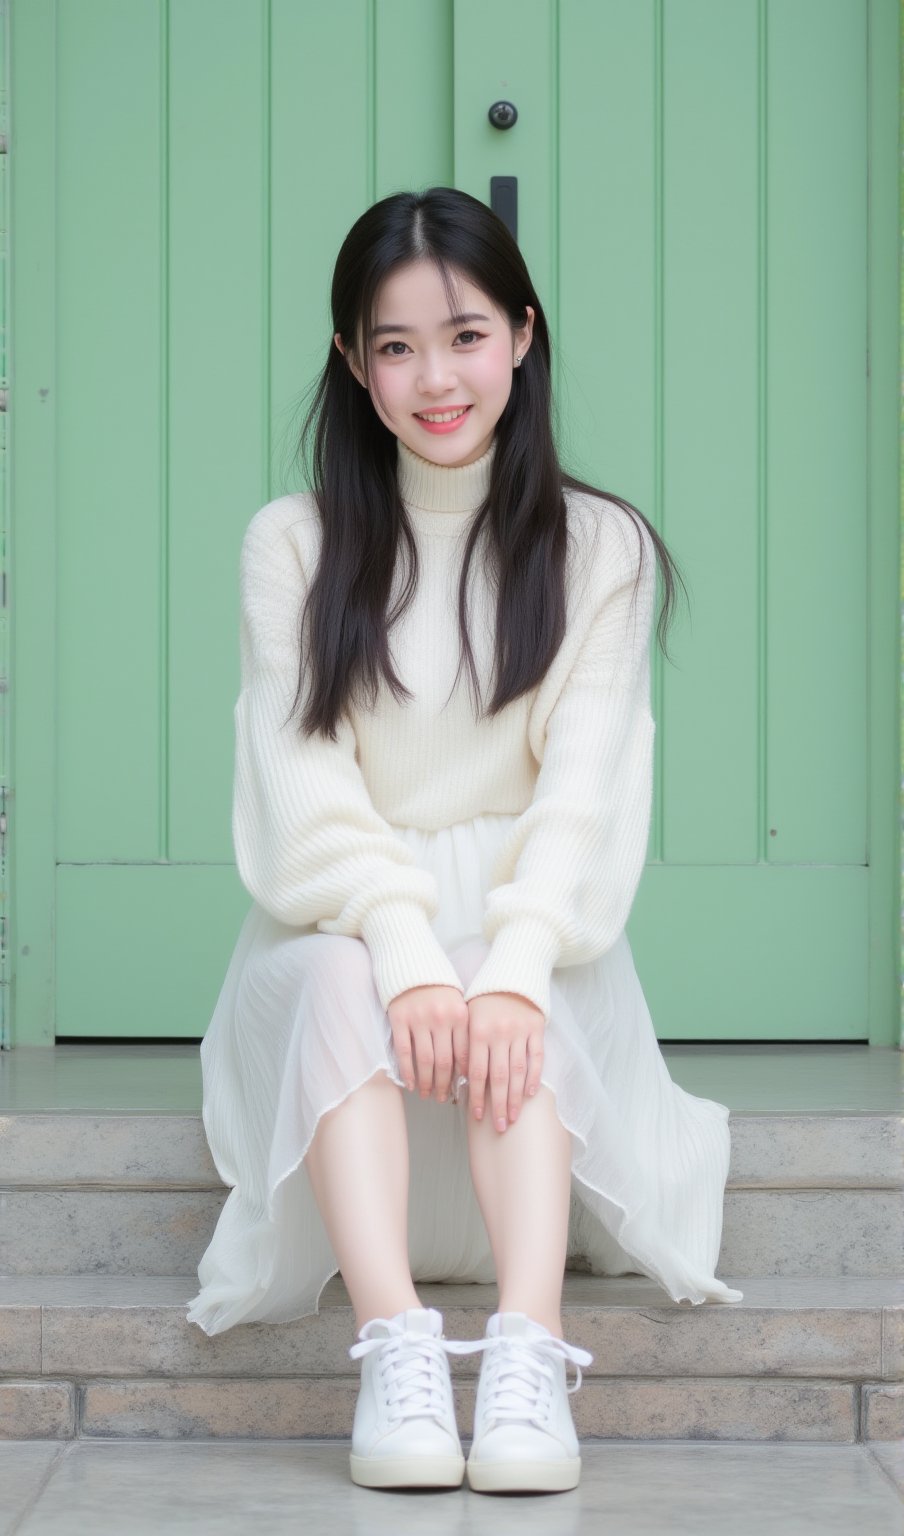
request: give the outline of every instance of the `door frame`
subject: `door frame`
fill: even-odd
[[[8,879],[5,942],[0,953],[0,1048],[55,1045],[55,985],[54,964],[56,695],[55,488],[55,45],[57,0],[11,0],[2,6],[11,154],[6,158],[10,220],[5,280],[11,412],[9,417],[3,506],[6,590],[11,596],[9,688],[3,700],[7,740]],[[902,166],[902,14],[895,0],[867,0],[868,136],[867,519],[870,630],[868,640],[870,934],[868,1039],[871,1045],[904,1047],[904,1012],[900,983],[904,968],[904,853],[899,787],[904,777],[904,639],[901,582],[904,469],[901,364],[904,348],[901,218],[904,190]],[[27,274],[20,286],[9,274]]]

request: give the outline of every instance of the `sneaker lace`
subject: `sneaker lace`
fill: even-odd
[[[498,1420],[522,1422],[526,1419],[543,1429],[549,1421],[555,1375],[551,1361],[559,1356],[576,1365],[576,1382],[566,1388],[569,1395],[576,1393],[582,1384],[581,1366],[593,1363],[593,1355],[554,1336],[527,1340],[506,1334],[477,1341],[480,1347],[488,1351],[484,1387],[484,1409],[486,1414]]]
[[[350,1348],[349,1355],[356,1359],[376,1350],[381,1351],[379,1362],[380,1387],[392,1422],[414,1417],[433,1416],[447,1408],[448,1370],[447,1354],[471,1352],[472,1344],[403,1330],[383,1319],[373,1319],[362,1327],[358,1342]],[[395,1329],[389,1336],[373,1336],[367,1331],[378,1324]]]

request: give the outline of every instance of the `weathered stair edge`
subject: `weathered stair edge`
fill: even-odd
[[[595,1354],[571,1403],[579,1435],[589,1438],[755,1440],[900,1440],[904,1435],[904,1287],[900,1282],[841,1278],[821,1281],[727,1277],[746,1292],[742,1304],[678,1307],[645,1277],[568,1277],[565,1286],[565,1336]],[[360,1374],[348,1368],[354,1319],[340,1276],[325,1288],[320,1315],[281,1325],[244,1324],[211,1339],[184,1317],[194,1277],[125,1277],[106,1280],[110,1301],[97,1297],[105,1282],[89,1277],[46,1277],[33,1285],[44,1301],[30,1299],[31,1278],[0,1283],[0,1438],[343,1438],[349,1436]],[[424,1304],[443,1308],[446,1337],[477,1337],[498,1296],[494,1286],[418,1285]],[[478,1363],[471,1356],[451,1363],[462,1434],[470,1427]]]
[[[68,1381],[0,1379],[0,1440],[93,1438],[138,1439],[235,1438],[346,1439],[350,1436],[358,1385],[358,1377],[294,1378],[103,1380]],[[615,1378],[589,1378],[571,1400],[574,1423],[581,1439],[859,1442],[900,1440],[904,1431],[904,1384],[826,1381],[803,1378]],[[455,1381],[453,1387],[462,1440],[467,1440],[474,1409],[474,1383]]]
[[[9,1189],[69,1189],[95,1186],[120,1189],[223,1190],[224,1185],[212,1160],[200,1113],[166,1113],[113,1110],[92,1112],[0,1111],[0,1145],[3,1151],[3,1187]],[[731,1157],[728,1188],[904,1188],[904,1117],[895,1112],[731,1112]]]
[[[207,1248],[228,1194],[224,1191],[92,1189],[0,1189],[0,1275],[97,1274],[173,1275],[191,1273]],[[791,1277],[833,1274],[892,1277],[901,1273],[904,1248],[904,1189],[862,1186],[847,1188],[727,1188],[724,1199],[723,1228],[716,1273],[766,1273]],[[581,1260],[569,1261],[569,1269],[580,1270]]]

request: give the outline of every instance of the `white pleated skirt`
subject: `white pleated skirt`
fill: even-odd
[[[230,1191],[198,1268],[199,1289],[186,1314],[210,1336],[247,1321],[286,1322],[318,1312],[321,1291],[340,1269],[315,1200],[304,1161],[320,1118],[381,1070],[402,1088],[409,1139],[409,1261],[414,1281],[496,1282],[489,1239],[471,1179],[467,1143],[468,1080],[458,1077],[457,1098],[442,1103],[404,1090],[387,1015],[378,1000],[368,951],[362,940],[282,924],[254,902],[242,926],[202,1047],[203,1125],[216,1168]],[[716,1278],[730,1150],[729,1108],[686,1092],[669,1077],[624,931],[614,946],[592,963],[554,969],[542,1075],[571,1139],[571,1200],[566,1267],[603,1275],[642,1274],[657,1281],[675,1302],[740,1301],[744,1294]],[[437,880],[441,905],[432,926],[466,988],[487,951],[481,922],[495,856],[515,817],[493,813],[430,832],[402,826],[393,829]]]

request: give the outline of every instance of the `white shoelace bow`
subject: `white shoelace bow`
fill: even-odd
[[[381,1364],[381,1376],[392,1420],[421,1416],[441,1410],[445,1403],[446,1354],[462,1355],[491,1350],[485,1384],[485,1411],[498,1419],[529,1420],[543,1426],[549,1413],[554,1375],[550,1359],[561,1356],[575,1364],[578,1379],[567,1390],[570,1396],[582,1386],[581,1365],[590,1366],[595,1356],[552,1335],[530,1339],[506,1335],[463,1341],[404,1331],[373,1337],[367,1330],[379,1323],[390,1326],[385,1319],[372,1319],[361,1331],[361,1339],[348,1352],[355,1359],[377,1349],[386,1349]],[[399,1359],[402,1345],[408,1358]]]
[[[551,1334],[545,1337],[524,1338],[505,1334],[478,1340],[476,1348],[493,1351],[487,1356],[487,1370],[484,1386],[484,1413],[497,1420],[530,1421],[542,1428],[546,1425],[551,1407],[554,1376],[552,1360],[560,1356],[576,1365],[576,1383],[566,1388],[569,1395],[577,1392],[582,1383],[581,1365],[589,1366],[595,1358],[592,1354]]]
[[[454,1341],[432,1335],[410,1332],[397,1329],[389,1335],[372,1336],[367,1330],[378,1324],[391,1327],[387,1320],[376,1318],[365,1324],[361,1331],[360,1340],[350,1348],[349,1355],[356,1359],[379,1348],[385,1351],[380,1363],[381,1383],[393,1421],[441,1412],[447,1405],[446,1354],[469,1353],[480,1345],[467,1341]]]

